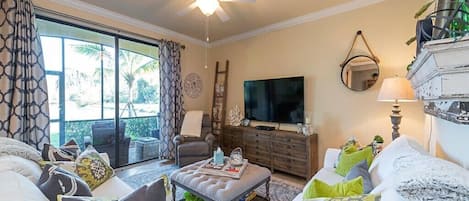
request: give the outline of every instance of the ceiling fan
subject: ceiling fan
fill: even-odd
[[[181,10],[177,13],[180,17],[181,16],[185,15],[194,9],[198,7],[204,15],[209,16],[211,16],[215,12],[220,19],[220,20],[224,22],[228,21],[230,18],[224,10],[220,5],[220,2],[254,2],[257,0],[195,0],[194,2],[187,7]]]

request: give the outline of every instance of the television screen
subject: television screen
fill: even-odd
[[[246,81],[244,82],[245,118],[252,120],[283,123],[304,123],[304,77],[292,77],[290,78],[285,78],[264,80]]]

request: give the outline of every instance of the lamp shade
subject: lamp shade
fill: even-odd
[[[408,80],[402,77],[391,77],[393,78],[388,78],[384,79],[383,83],[379,92],[379,94],[377,100],[385,102],[406,101],[410,102],[411,101],[415,101],[415,95],[410,83]]]

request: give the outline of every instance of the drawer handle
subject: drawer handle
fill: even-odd
[[[291,142],[291,139],[286,140],[289,142]]]

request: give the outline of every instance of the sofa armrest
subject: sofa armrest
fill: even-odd
[[[205,141],[208,143],[210,152],[208,153],[211,153],[214,141],[215,141],[215,137],[212,133],[208,133],[205,138]]]
[[[324,164],[324,168],[335,168],[335,164],[338,159],[339,155],[341,151],[340,149],[330,148],[328,148],[325,154],[324,161],[323,166]]]
[[[184,136],[182,135],[178,135],[174,137],[173,141],[176,147],[184,143]]]
[[[205,141],[211,145],[213,145],[214,140],[215,142],[215,137],[212,133],[208,133],[205,138]]]

